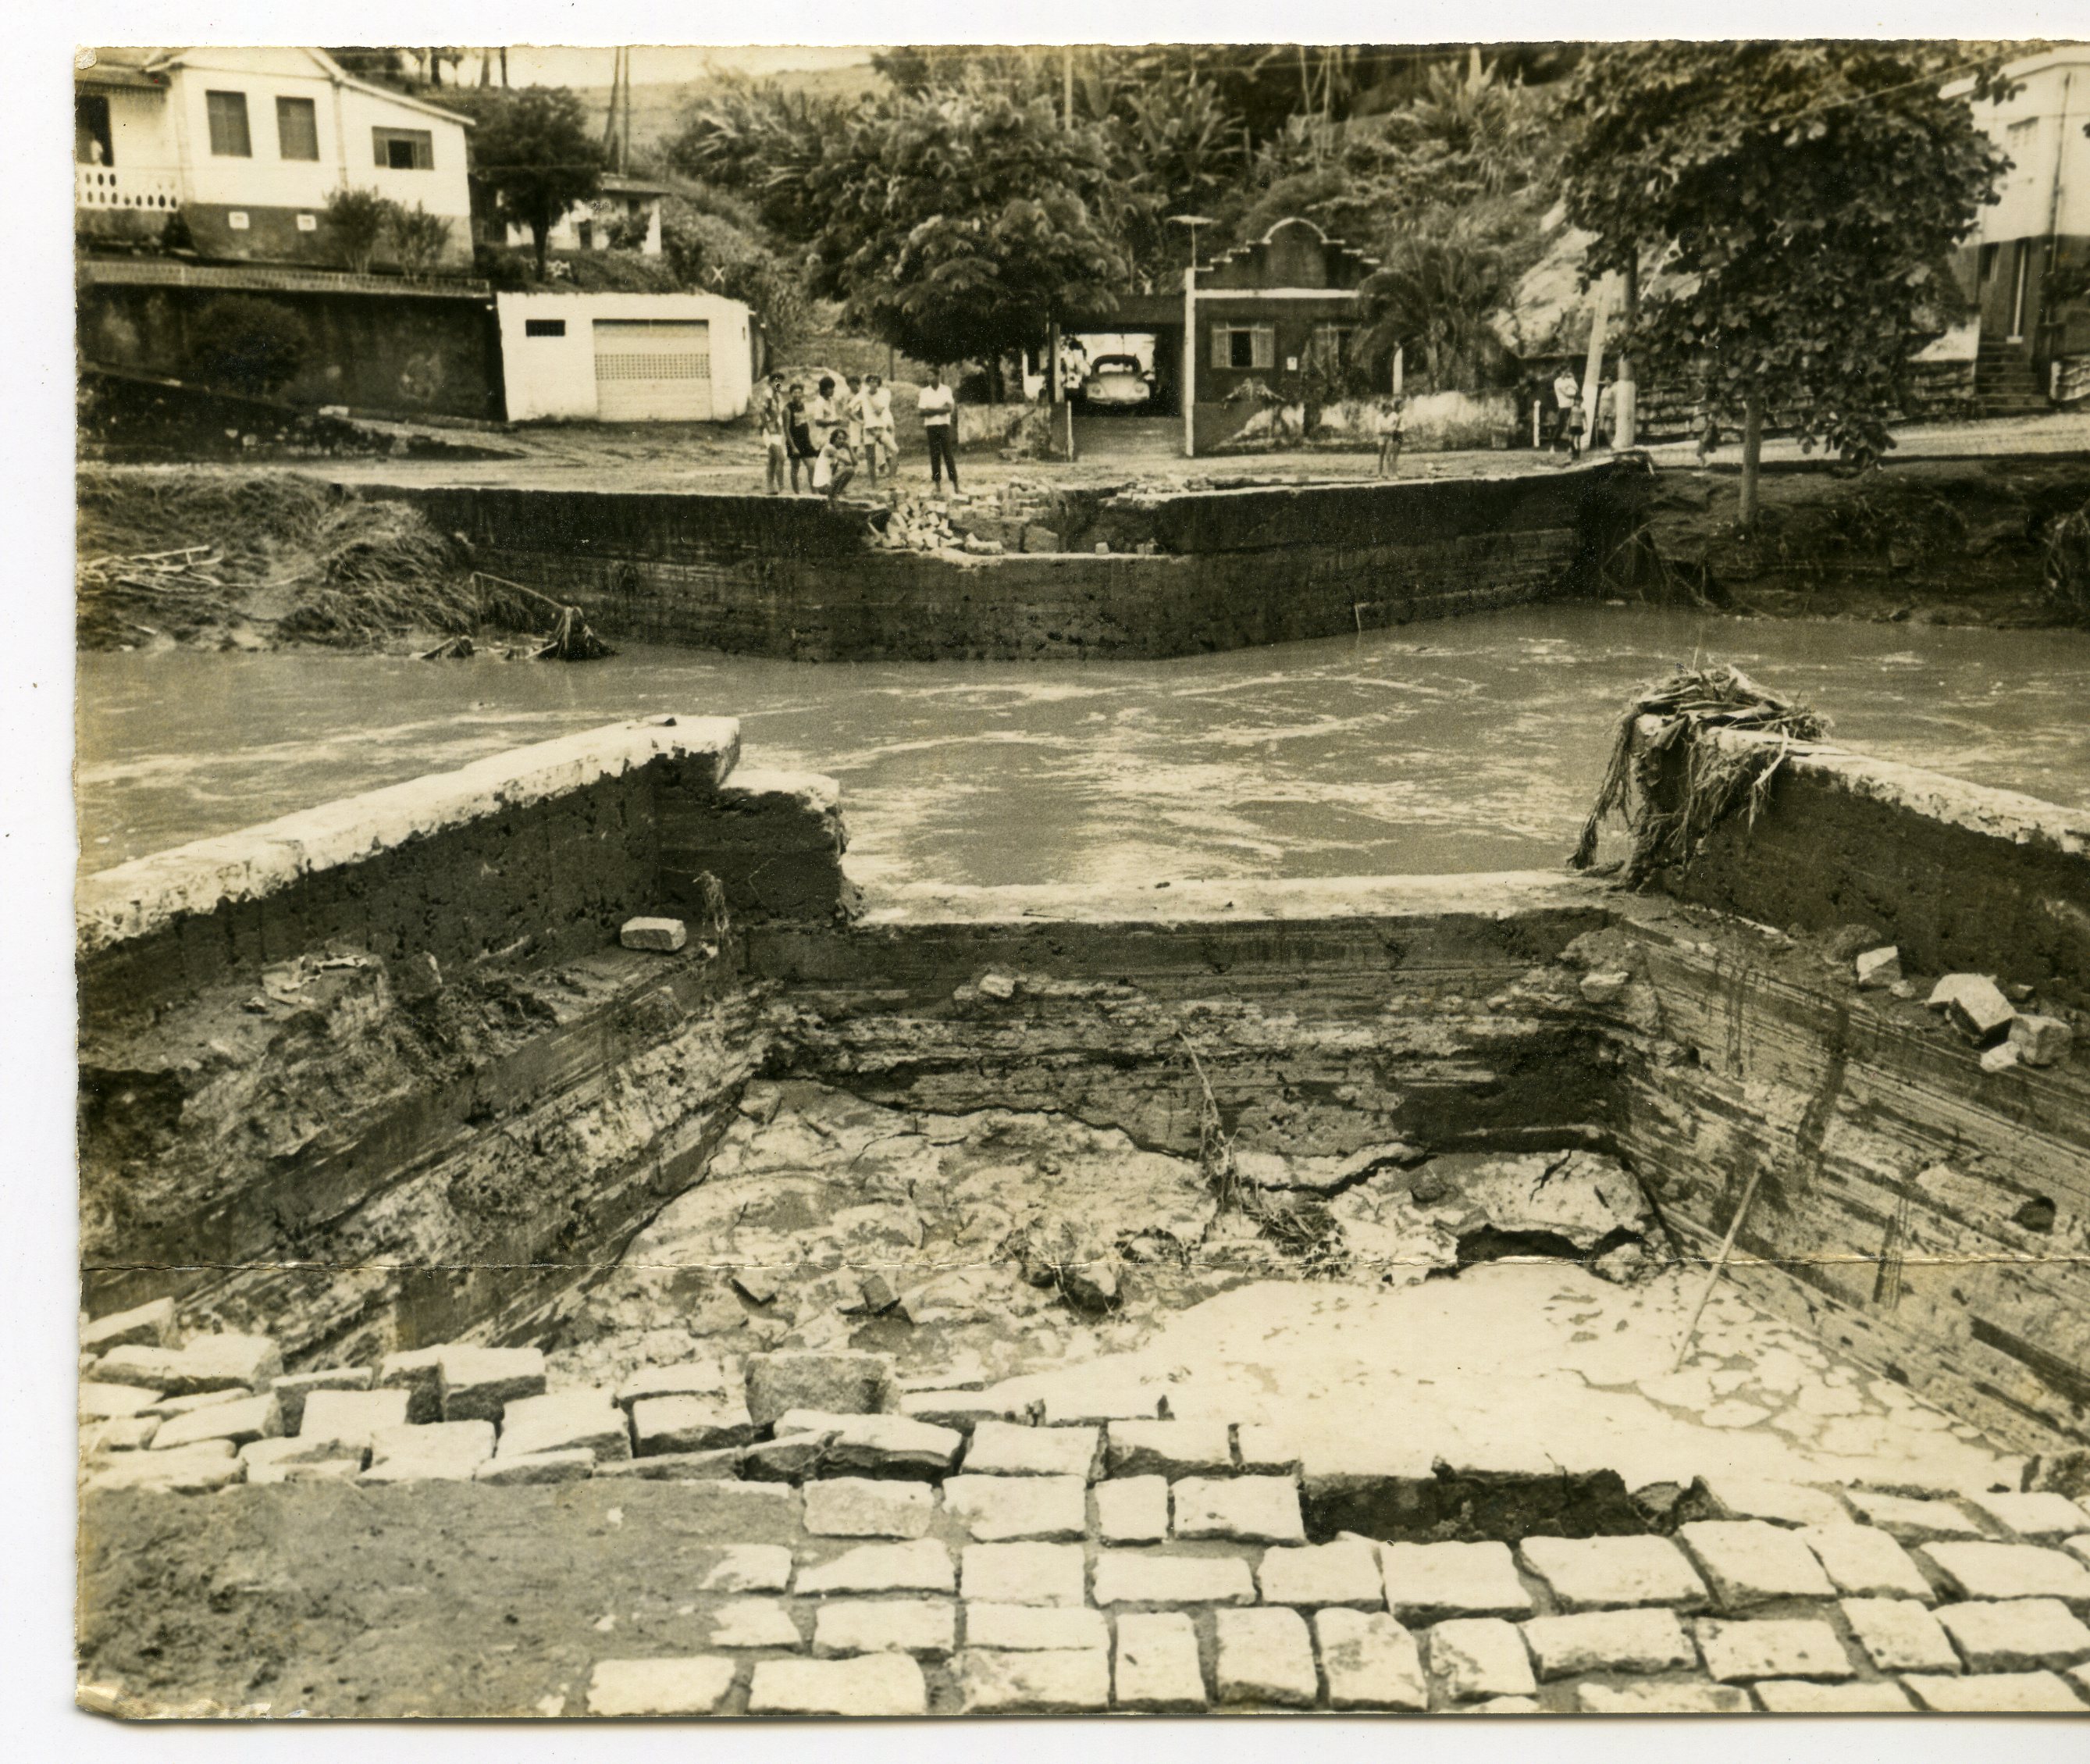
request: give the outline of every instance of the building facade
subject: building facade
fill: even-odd
[[[745,414],[751,398],[755,339],[750,310],[742,303],[707,294],[501,293],[496,299],[508,419],[725,421]]]
[[[550,251],[605,250],[612,247],[621,236],[630,242],[622,247],[656,258],[662,252],[662,203],[670,191],[668,186],[645,178],[605,173],[598,195],[589,201],[575,204],[548,230],[547,243]],[[511,249],[533,250],[534,239],[527,226],[509,225],[502,230],[501,242]]]

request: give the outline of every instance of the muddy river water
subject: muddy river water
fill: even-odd
[[[1618,709],[1632,686],[1695,656],[1736,662],[1770,687],[1805,698],[1834,719],[1836,738],[1864,751],[2071,805],[2090,804],[2090,633],[1748,621],[1602,607],[1528,609],[1370,635],[1163,662],[807,665],[634,645],[601,664],[444,663],[330,654],[93,653],[80,657],[77,778],[83,867],[88,870],[622,716],[669,712],[738,716],[750,764],[825,772],[840,780],[860,880],[986,884],[1471,871],[1552,867],[1563,858],[1596,785]]]

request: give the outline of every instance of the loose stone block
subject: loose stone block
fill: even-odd
[[[997,1652],[970,1648],[957,1656],[956,1672],[963,1714],[1056,1714],[1099,1712],[1109,1705],[1109,1656],[1104,1650]]]
[[[1520,1625],[1541,1680],[1548,1680],[1600,1671],[1654,1673],[1697,1666],[1697,1652],[1675,1613],[1664,1608],[1611,1610],[1531,1619]]]
[[[1947,1632],[1971,1671],[1977,1673],[2018,1672],[2069,1667],[2090,1659],[2090,1630],[2058,1599],[2034,1598],[1997,1602],[1972,1601],[1944,1606],[1936,1613],[1940,1625]]]
[[[598,1464],[596,1475],[634,1480],[678,1481],[738,1481],[743,1474],[744,1448],[733,1448],[711,1452],[669,1453]]]
[[[791,1550],[783,1545],[741,1545],[727,1547],[699,1584],[700,1591],[741,1593],[783,1593],[787,1588],[793,1565]]]
[[[1533,1611],[1530,1594],[1517,1577],[1509,1547],[1498,1542],[1392,1542],[1381,1545],[1379,1553],[1387,1603],[1393,1614],[1404,1623],[1423,1625],[1446,1618],[1524,1617]]]
[[[1248,1563],[1236,1557],[1168,1555],[1106,1549],[1099,1555],[1094,1576],[1094,1601],[1098,1606],[1219,1604],[1248,1605],[1255,1603],[1255,1590]]]
[[[506,1400],[502,1410],[499,1456],[515,1458],[558,1450],[587,1448],[600,1461],[627,1460],[632,1456],[629,1418],[614,1404],[608,1390],[590,1388]]]
[[[175,1308],[172,1297],[163,1297],[121,1312],[107,1314],[88,1323],[80,1332],[80,1346],[84,1352],[101,1353],[123,1346],[170,1347],[174,1338]]]
[[[92,1453],[146,1449],[161,1424],[160,1418],[143,1414],[131,1414],[85,1423],[81,1428],[80,1443],[83,1450]]]
[[[381,1429],[406,1425],[410,1396],[405,1390],[354,1391],[321,1389],[307,1393],[296,1436],[313,1443],[332,1443],[344,1454],[363,1455],[368,1452],[375,1433]]]
[[[228,1439],[213,1439],[165,1452],[144,1451],[114,1454],[105,1459],[85,1485],[89,1491],[141,1488],[170,1492],[200,1492],[223,1486],[243,1478],[245,1468]]]
[[[1854,1676],[1854,1669],[1832,1626],[1818,1619],[1727,1620],[1702,1619],[1697,1623],[1697,1640],[1711,1677],[1723,1682],[1747,1681],[1761,1678],[1843,1679]]]
[[[1249,1610],[1222,1609],[1214,1613],[1216,1639],[1215,1676],[1219,1698],[1223,1703],[1287,1707],[1313,1707],[1318,1697],[1318,1681],[1310,1637],[1305,1621],[1295,1610],[1264,1606]]]
[[[241,1456],[247,1467],[245,1479],[249,1485],[263,1486],[310,1482],[351,1481],[359,1478],[363,1466],[360,1457],[321,1457],[307,1460],[258,1458],[247,1456],[262,1448],[293,1444],[296,1442],[269,1439],[242,1449]]]
[[[1662,1605],[1680,1610],[1702,1609],[1709,1597],[1704,1584],[1681,1551],[1670,1539],[1653,1536],[1572,1538],[1528,1537],[1518,1548],[1525,1568],[1545,1581],[1563,1611],[1575,1612],[1611,1608]]]
[[[1934,1599],[1935,1594],[1916,1563],[1887,1532],[1877,1527],[1846,1523],[1832,1525],[1802,1527],[1798,1534],[1823,1566],[1840,1594],[1859,1598]]]
[[[801,1482],[818,1474],[834,1435],[830,1431],[793,1433],[789,1437],[732,1449],[740,1468],[736,1473],[754,1482]]]
[[[493,1456],[495,1443],[494,1426],[489,1421],[475,1420],[383,1428],[372,1435],[372,1465],[363,1474],[363,1480],[382,1482],[428,1480],[471,1480],[479,1465]]]
[[[1176,1612],[1126,1613],[1117,1620],[1113,1670],[1113,1702],[1118,1709],[1150,1713],[1201,1712],[1208,1704],[1195,1627],[1189,1616]]]
[[[499,1456],[480,1464],[473,1470],[472,1481],[498,1486],[526,1486],[557,1484],[590,1478],[593,1475],[596,1461],[594,1452],[586,1447],[553,1450],[516,1456]]]
[[[1682,1525],[1678,1534],[1723,1610],[1735,1611],[1785,1597],[1831,1598],[1835,1593],[1820,1564],[1805,1543],[1791,1530],[1761,1521],[1701,1521]]]
[[[1230,1475],[1234,1468],[1229,1426],[1225,1422],[1171,1421],[1113,1421],[1107,1429],[1105,1452],[1106,1473],[1113,1478],[1158,1474],[1171,1478]]]
[[[966,1599],[995,1603],[1079,1607],[1084,1602],[1086,1567],[1084,1551],[1080,1545],[1045,1543],[974,1543],[963,1548],[961,1585]]]
[[[163,1451],[211,1440],[225,1440],[235,1448],[256,1439],[280,1436],[282,1431],[280,1407],[273,1394],[264,1394],[200,1409],[163,1421],[153,1436],[151,1451]]]
[[[376,1388],[403,1388],[409,1393],[408,1422],[420,1426],[441,1419],[441,1401],[439,1361],[442,1349],[432,1348],[388,1353],[380,1363],[375,1382]]]
[[[193,1393],[178,1397],[161,1396],[152,1405],[139,1412],[166,1420],[226,1403],[247,1400],[256,1393],[243,1386]]]
[[[636,1456],[647,1456],[668,1453],[718,1450],[751,1443],[755,1431],[745,1403],[737,1393],[729,1396],[710,1396],[684,1393],[639,1397],[619,1410],[629,1414]]]
[[[2072,1501],[2056,1492],[1980,1494],[1967,1497],[1967,1503],[2002,1530],[2028,1540],[2049,1542],[2090,1532],[2090,1515]]]
[[[729,1376],[725,1365],[714,1358],[665,1366],[651,1366],[635,1371],[618,1387],[614,1398],[617,1405],[629,1411],[637,1401],[654,1397],[689,1396],[734,1399],[744,1411],[744,1386],[738,1376]]]
[[[927,1692],[920,1667],[910,1654],[881,1653],[827,1660],[769,1659],[755,1663],[748,1703],[749,1714],[858,1718],[904,1718],[927,1714]]]
[[[799,1433],[819,1433],[827,1436],[817,1472],[824,1475],[856,1474],[891,1478],[938,1478],[946,1474],[965,1444],[964,1435],[896,1414],[855,1415],[793,1409],[778,1418],[774,1426],[780,1441]]]
[[[972,1648],[1020,1651],[1101,1650],[1109,1646],[1108,1628],[1101,1612],[1092,1609],[1018,1605],[974,1600],[965,1605],[965,1646]]]
[[[81,1422],[132,1417],[160,1402],[161,1392],[147,1388],[85,1381],[78,1385],[77,1415]]]
[[[1961,1677],[1916,1674],[1904,1675],[1902,1683],[1922,1708],[1933,1712],[1980,1714],[2061,1712],[2079,1715],[2086,1712],[2086,1704],[2059,1675],[2046,1671],[2014,1674],[1995,1674]]]
[[[1100,1430],[1095,1427],[1034,1428],[984,1420],[977,1425],[965,1452],[964,1469],[970,1474],[1076,1476],[1087,1481],[1093,1474]]]
[[[844,1478],[810,1482],[805,1486],[804,1525],[810,1535],[916,1539],[926,1536],[934,1516],[935,1493],[925,1484],[911,1482]]]
[[[2018,1015],[2009,1025],[2009,1042],[2025,1065],[2046,1068],[2060,1063],[2067,1057],[2073,1035],[2072,1026],[2064,1021],[2048,1016],[2034,1013]]]
[[[1385,1593],[1376,1551],[1368,1542],[1350,1541],[1315,1546],[1266,1551],[1257,1573],[1262,1601],[1269,1604],[1384,1607]]]
[[[680,919],[660,917],[635,917],[623,922],[619,932],[620,943],[625,949],[657,953],[674,953],[684,948],[687,940],[686,925]]]
[[[1736,1687],[1699,1682],[1652,1680],[1611,1686],[1586,1683],[1577,1687],[1577,1702],[1581,1712],[1598,1715],[1696,1715],[1748,1713],[1752,1709],[1748,1692]]]
[[[1416,1637],[1390,1614],[1331,1607],[1315,1613],[1314,1626],[1331,1708],[1338,1710],[1422,1710],[1428,1707],[1428,1684]]]
[[[101,1381],[148,1386],[168,1396],[183,1396],[232,1388],[264,1390],[282,1370],[279,1345],[271,1338],[232,1334],[196,1336],[178,1350],[140,1345],[117,1347],[104,1356],[95,1370]]]
[[[1044,1400],[1043,1421],[1047,1426],[1090,1426],[1099,1427],[1112,1423],[1159,1419],[1162,1414],[1159,1392],[1118,1397],[1077,1392],[1051,1395]]]
[[[1288,1428],[1258,1424],[1242,1424],[1236,1429],[1241,1469],[1249,1474],[1298,1475],[1301,1470],[1302,1446],[1295,1432]]]
[[[1168,1517],[1168,1489],[1164,1478],[1156,1476],[1107,1480],[1094,1485],[1099,1537],[1105,1544],[1131,1544],[1161,1542],[1166,1538]]]
[[[813,1646],[815,1654],[829,1655],[896,1651],[940,1659],[953,1654],[957,1646],[957,1607],[946,1599],[891,1599],[869,1601],[839,1601],[824,1603],[816,1611]]]
[[[943,1485],[945,1509],[964,1523],[974,1540],[985,1542],[1030,1539],[1049,1540],[1081,1538],[1086,1534],[1087,1483],[1079,1477],[998,1477],[960,1475],[949,1478]]]
[[[1990,1534],[1984,1525],[1951,1502],[1941,1499],[1919,1499],[1855,1489],[1847,1491],[1847,1498],[1860,1520],[1883,1530],[1903,1544],[1985,1539]]]
[[[750,1649],[799,1648],[803,1639],[788,1608],[775,1598],[733,1599],[718,1607],[708,1645],[716,1648]]]
[[[1008,1402],[988,1397],[978,1391],[905,1392],[900,1396],[900,1412],[909,1418],[970,1435],[982,1421],[1014,1422],[1017,1413]]]
[[[1848,1715],[1907,1711],[1914,1706],[1906,1693],[1891,1680],[1828,1684],[1798,1680],[1771,1680],[1756,1682],[1752,1689],[1765,1709],[1770,1712],[1801,1715]]]
[[[305,1403],[310,1394],[318,1391],[367,1392],[372,1389],[373,1370],[367,1366],[337,1368],[278,1376],[270,1386],[280,1405],[285,1432],[294,1435],[301,1431]],[[411,1419],[410,1398],[397,1418],[401,1424]]]
[[[1889,945],[1864,952],[1855,957],[1854,968],[1857,983],[1861,990],[1884,989],[1903,978],[1899,948]]]
[[[1305,1534],[1297,1482],[1290,1478],[1244,1476],[1219,1479],[1188,1478],[1171,1483],[1173,1534],[1179,1539],[1214,1538],[1281,1543],[1304,1542]]]
[[[448,1422],[475,1420],[500,1421],[508,1403],[541,1397],[546,1390],[544,1356],[540,1349],[527,1348],[489,1348],[458,1345],[442,1347],[436,1357],[442,1417]]]
[[[1985,1542],[1939,1542],[1923,1546],[1920,1554],[1943,1574],[1950,1587],[1962,1598],[1975,1599],[2058,1598],[2078,1610],[2090,1604],[2090,1566],[2064,1551],[2032,1546]]]
[[[1937,990],[1953,987],[1944,1004],[1948,1018],[1975,1046],[1989,1047],[2007,1035],[2017,1013],[1992,979],[1980,975],[1946,975]]]
[[[1924,1605],[1912,1600],[1850,1598],[1842,1601],[1842,1610],[1859,1643],[1875,1667],[1885,1672],[1920,1671],[1949,1674],[1960,1670],[1958,1656],[1943,1628]]]
[[[750,1355],[745,1368],[746,1406],[757,1428],[768,1427],[793,1409],[841,1414],[875,1414],[890,1409],[892,1400],[892,1363],[890,1356],[866,1353],[792,1350]]]
[[[797,1590],[802,1594],[900,1593],[914,1591],[950,1594],[957,1589],[951,1558],[943,1544],[925,1539],[905,1542],[860,1546],[828,1562],[798,1568]]]
[[[1722,1518],[1737,1521],[1754,1519],[1790,1526],[1833,1525],[1849,1523],[1850,1514],[1832,1492],[1808,1485],[1760,1479],[1719,1477],[1705,1478],[1703,1486]]]
[[[1439,1622],[1425,1633],[1430,1670],[1443,1682],[1447,1697],[1460,1702],[1485,1697],[1533,1695],[1537,1689],[1525,1646],[1518,1628],[1510,1622],[1494,1618],[1460,1618]]]
[[[733,1659],[720,1657],[699,1656],[674,1659],[600,1660],[594,1667],[588,1693],[588,1713],[597,1717],[695,1715],[711,1714],[730,1692],[737,1668]]]

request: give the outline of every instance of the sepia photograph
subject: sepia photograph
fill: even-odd
[[[1953,36],[1492,40],[427,46],[77,43],[72,80],[71,432],[38,440],[73,495],[72,940],[78,1086],[76,1253],[38,1297],[77,1363],[76,1565],[71,1721],[123,1742],[136,1722],[1314,1715],[1363,1720],[1374,1753],[1457,1715],[1553,1716],[1585,1746],[1617,1715],[2090,1715],[2090,41],[2012,37]]]

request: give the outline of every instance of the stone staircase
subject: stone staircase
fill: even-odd
[[[1986,335],[1980,339],[1976,372],[1976,394],[1980,415],[1987,418],[2042,414],[2050,407],[2041,388],[2026,346]]]

